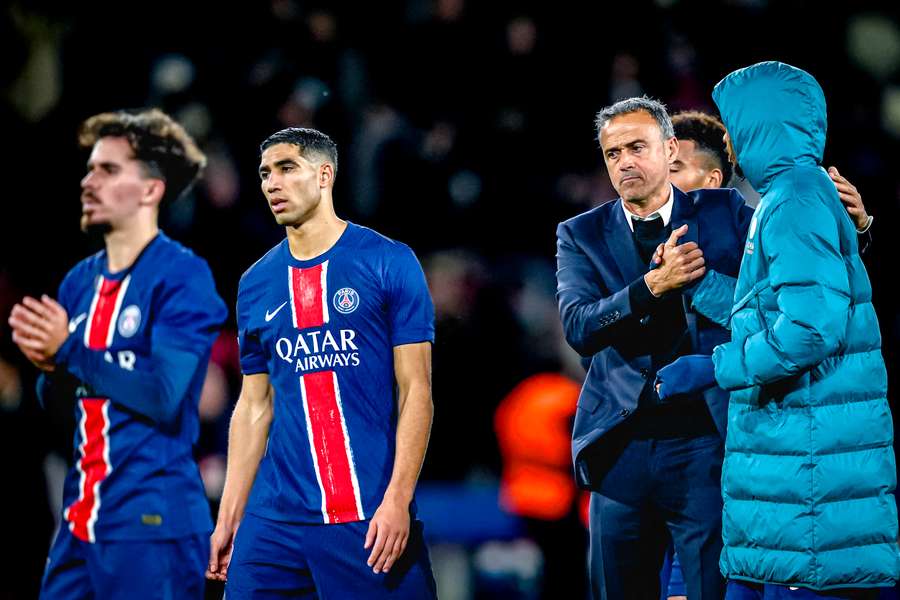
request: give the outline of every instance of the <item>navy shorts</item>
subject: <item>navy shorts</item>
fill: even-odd
[[[807,588],[770,584],[761,584],[735,580],[728,580],[725,600],[848,600],[878,600],[880,592],[878,588],[862,589],[842,589],[823,591],[815,591]]]
[[[205,533],[172,540],[150,541],[112,541],[89,543],[74,537],[64,523],[59,532],[50,551],[41,586],[40,600],[55,600],[124,598],[139,600],[198,600],[203,598],[205,586],[205,571],[209,556],[209,536]]]
[[[422,522],[413,520],[406,550],[387,573],[376,573],[366,564],[371,551],[363,548],[369,520],[339,524],[301,524],[280,522],[247,513],[238,528],[224,596],[229,600],[277,598],[315,598],[323,600],[357,598],[376,599],[436,599],[436,588],[422,532]]]

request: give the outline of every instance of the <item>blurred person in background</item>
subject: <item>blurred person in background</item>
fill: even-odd
[[[82,123],[79,142],[91,151],[82,185],[82,230],[103,237],[105,249],[75,265],[60,285],[58,299],[25,297],[10,313],[14,341],[29,360],[43,371],[37,388],[42,403],[74,401],[77,423],[74,445],[76,462],[65,480],[63,525],[50,551],[41,589],[41,598],[138,597],[201,598],[204,592],[203,568],[208,551],[209,509],[192,451],[199,430],[197,408],[212,343],[227,314],[205,261],[158,230],[159,204],[176,200],[189,189],[204,167],[205,157],[181,126],[156,109],[136,112],[99,113]]]
[[[427,445],[433,412],[430,381],[434,310],[422,269],[411,248],[335,216],[332,195],[337,168],[337,146],[328,136],[314,129],[290,128],[274,133],[261,144],[259,172],[261,188],[277,223],[285,227],[286,238],[252,266],[239,282],[237,318],[243,385],[231,422],[226,480],[210,553],[207,577],[226,582],[228,597],[433,598],[436,592],[421,522],[415,519],[414,491]]]

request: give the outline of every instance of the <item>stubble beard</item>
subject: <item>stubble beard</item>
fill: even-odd
[[[113,228],[111,224],[107,221],[103,222],[91,222],[89,215],[82,214],[80,221],[80,228],[82,232],[90,237],[101,237],[111,232]]]

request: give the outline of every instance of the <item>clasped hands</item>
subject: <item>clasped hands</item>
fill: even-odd
[[[25,356],[37,367],[47,372],[55,370],[55,358],[58,351],[69,335],[69,324],[66,310],[57,302],[45,294],[40,301],[31,297],[25,297],[22,302],[14,305],[8,321],[12,329],[12,338]]]
[[[688,232],[688,225],[686,224],[673,231],[667,241],[657,247],[652,260],[655,267],[646,273],[644,277],[648,287],[653,295],[659,297],[666,293],[689,285],[703,277],[706,271],[703,253],[696,242],[690,241],[679,245],[678,240]]]
[[[696,242],[690,241],[679,245],[678,240],[687,233],[689,226],[685,224],[672,232],[668,240],[657,248],[652,259],[654,268],[645,275],[645,280],[651,292],[656,296],[691,285],[704,276],[706,271],[703,253]],[[656,378],[655,387],[661,400],[676,396],[700,392],[715,385],[714,367],[710,355],[687,355],[679,358],[659,371]]]

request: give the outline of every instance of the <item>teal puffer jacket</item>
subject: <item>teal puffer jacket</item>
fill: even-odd
[[[887,381],[876,314],[871,303],[871,286],[858,252],[856,231],[825,171],[821,168],[826,132],[826,111],[823,91],[809,73],[781,63],[767,61],[735,72],[721,81],[713,92],[742,170],[762,198],[749,229],[731,316],[732,341],[716,348],[713,357],[718,384],[731,392],[722,484],[724,498],[722,572],[728,578],[807,587],[814,589],[889,586],[897,580],[900,569],[896,504],[892,492],[896,484],[892,421],[886,397]]]

